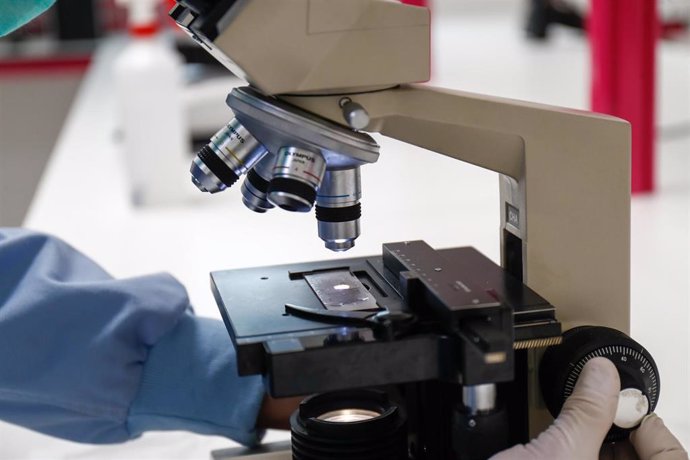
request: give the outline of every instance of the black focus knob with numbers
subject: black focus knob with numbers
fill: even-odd
[[[644,416],[654,411],[659,397],[659,377],[656,365],[650,354],[638,343],[622,332],[607,327],[591,326],[582,326],[564,332],[562,344],[548,348],[545,352],[539,367],[539,378],[543,397],[551,414],[556,418],[566,399],[572,392],[579,376],[586,362],[595,357],[605,357],[612,361],[618,370],[621,382],[621,391],[614,424],[606,437],[606,442],[615,442],[627,439],[630,431],[639,425]]]

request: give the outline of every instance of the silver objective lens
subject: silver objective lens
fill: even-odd
[[[273,168],[275,164],[276,156],[269,153],[252,169],[249,172],[243,183],[242,187],[243,203],[251,210],[259,213],[263,213],[270,209],[274,208],[274,205],[268,201],[268,186],[272,176]]]
[[[217,193],[230,187],[244,174],[266,155],[267,150],[235,119],[221,129],[213,136],[208,144],[201,149],[193,161],[190,169],[193,183],[203,192]]]
[[[361,200],[361,189],[360,168],[356,167],[351,169],[337,170],[330,170],[326,172],[316,200],[316,216],[318,223],[318,230],[319,236],[325,243],[326,248],[338,252],[349,250],[355,245],[355,240],[360,234]]]
[[[481,384],[479,385],[471,385],[463,386],[463,403],[470,414],[475,415],[481,413],[486,413],[490,412],[495,408],[496,402],[496,384]]]
[[[280,149],[273,170],[273,175],[268,187],[268,198],[270,202],[279,207],[288,211],[305,212],[310,211],[314,203],[316,195],[324,176],[326,169],[326,161],[320,153],[298,148],[290,147]]]

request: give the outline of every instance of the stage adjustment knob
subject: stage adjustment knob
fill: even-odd
[[[612,361],[618,370],[621,381],[621,391],[615,421],[606,438],[606,442],[614,442],[626,439],[630,431],[638,426],[644,416],[654,411],[658,401],[660,385],[657,367],[652,357],[642,346],[622,332],[610,328],[594,326],[584,326],[572,329],[564,333],[562,344],[548,348],[544,354],[539,370],[539,378],[543,396],[550,413],[555,417],[559,414],[564,402],[571,393],[586,362],[595,357],[605,357]]]

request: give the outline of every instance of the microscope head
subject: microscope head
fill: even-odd
[[[180,0],[170,14],[195,40],[225,66],[265,94],[337,94],[365,91],[428,80],[430,69],[430,17],[427,9],[402,4],[394,0]]]
[[[390,88],[405,83],[425,81],[429,78],[429,13],[427,9],[405,5],[395,0],[180,0],[170,14],[183,29],[220,62],[250,83],[250,87],[234,89],[226,100],[236,118],[220,130],[198,154],[191,167],[192,181],[203,192],[216,193],[232,186],[242,175],[247,175],[242,187],[243,202],[251,210],[262,213],[275,207],[294,212],[308,212],[315,206],[319,235],[328,249],[339,252],[351,249],[360,233],[361,199],[360,166],[377,161],[379,147],[371,137],[361,131],[370,123],[366,110],[350,100],[349,95]],[[347,126],[333,122],[286,103],[278,95],[341,95],[340,104]]]

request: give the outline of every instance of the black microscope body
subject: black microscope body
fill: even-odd
[[[527,286],[472,247],[436,251],[422,241],[384,244],[382,256],[215,272],[211,275],[213,291],[236,350],[240,375],[262,374],[271,395],[277,397],[331,393],[351,398],[344,390],[373,389],[386,394],[407,420],[407,455],[415,459],[458,459],[485,458],[515,443],[527,441],[526,350],[558,343],[562,334],[554,307]],[[473,391],[483,392],[488,385],[491,395],[485,403],[473,404]]]

